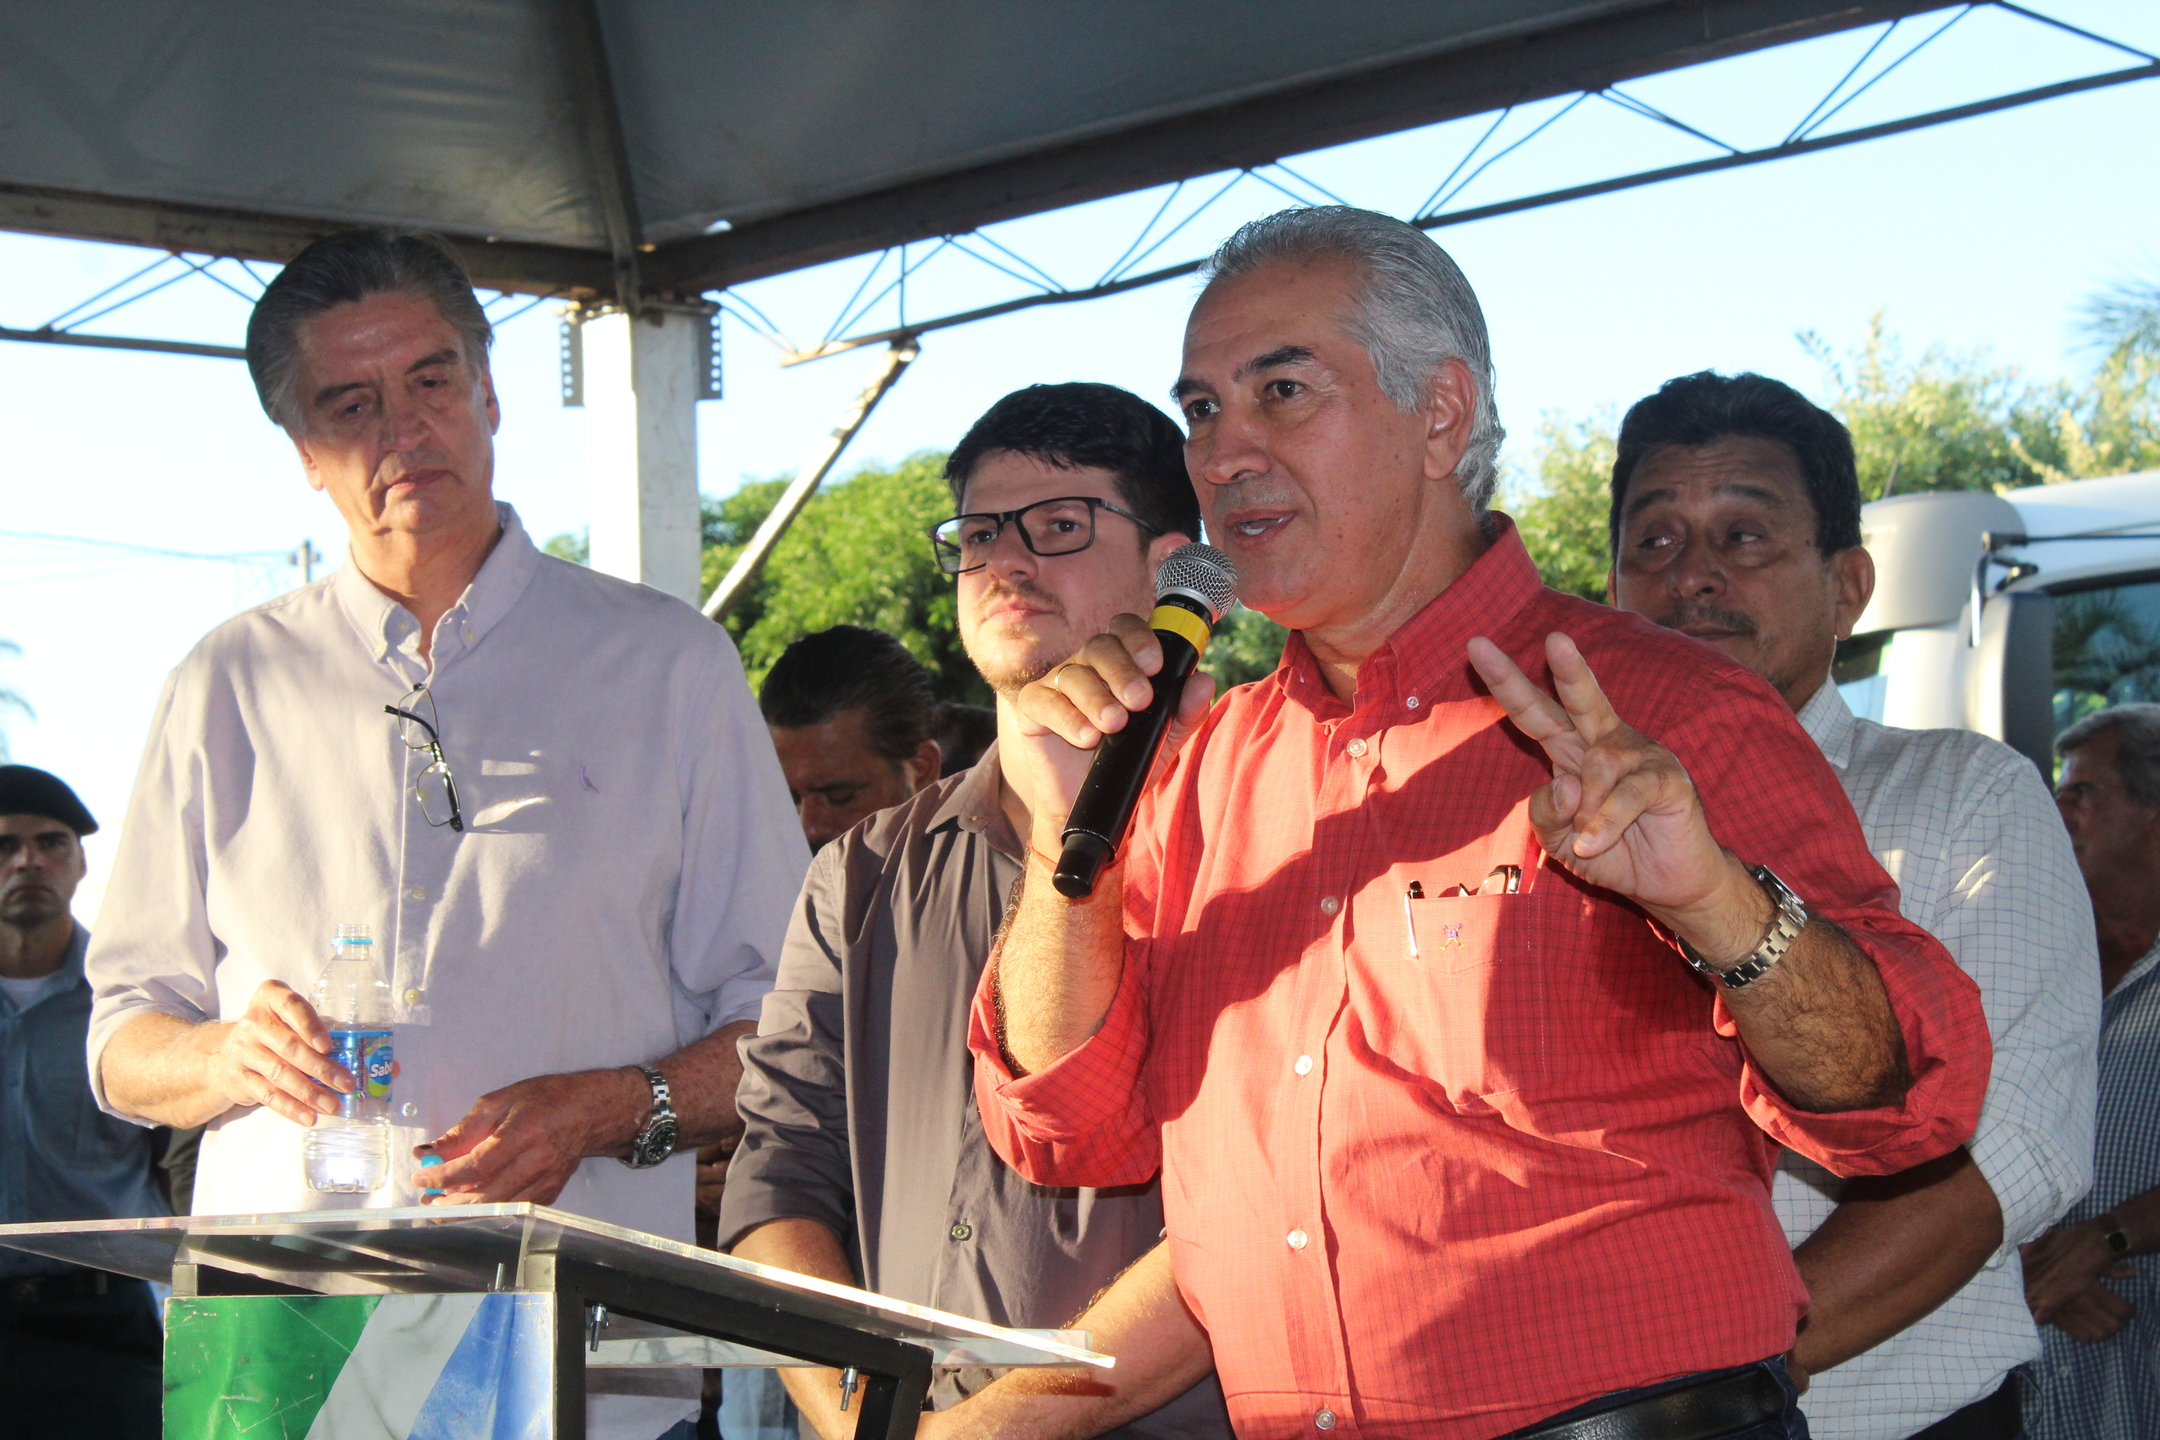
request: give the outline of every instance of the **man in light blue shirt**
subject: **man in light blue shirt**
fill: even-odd
[[[529,1201],[673,1240],[692,1240],[693,1154],[736,1128],[737,1038],[752,1031],[809,858],[773,750],[727,633],[679,599],[542,554],[494,490],[497,402],[487,358],[491,327],[454,252],[428,237],[353,230],[319,240],[280,270],[249,320],[248,358],[265,410],[291,437],[304,479],[333,502],[351,539],[344,569],[226,621],[180,662],[159,700],[87,967],[94,988],[89,1075],[108,1113],[149,1125],[207,1125],[192,1200],[200,1214]],[[369,925],[397,1036],[389,1177],[369,1194],[315,1190],[302,1163],[308,1129],[353,1086],[309,1000],[337,925]],[[653,1440],[696,1414],[681,1377],[599,1372],[587,1388],[594,1440]]]
[[[40,769],[0,766],[0,1223],[55,1222],[167,1214],[170,1209],[155,1180],[154,1133],[102,1114],[88,1084],[84,1047],[92,999],[83,968],[89,933],[73,919],[69,906],[86,869],[80,837],[96,831],[96,822],[65,782]],[[12,1250],[0,1249],[0,1403],[8,1408],[8,1433],[26,1440],[94,1434],[127,1440],[160,1435],[161,1335],[146,1283]]]

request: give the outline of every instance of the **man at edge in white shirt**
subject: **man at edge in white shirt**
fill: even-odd
[[[272,280],[248,325],[248,362],[265,409],[292,439],[309,484],[332,499],[351,535],[346,568],[218,626],[172,673],[155,716],[87,969],[95,994],[87,1063],[102,1106],[139,1124],[208,1125],[194,1196],[196,1213],[397,1205],[534,1201],[689,1243],[696,1148],[736,1134],[737,1038],[753,1030],[808,858],[772,749],[728,636],[679,600],[542,555],[491,489],[498,406],[487,361],[490,327],[453,252],[430,237],[353,230],[316,242]],[[318,1194],[303,1178],[304,1130],[352,1087],[308,998],[336,925],[367,923],[393,1005],[397,1062],[388,1181],[369,1195]],[[611,1380],[593,1376],[592,1433],[622,1440],[688,1433],[696,1378]],[[445,1161],[418,1180],[420,1155]]]
[[[1903,915],[1934,933],[1979,985],[1996,1051],[1984,1111],[1969,1146],[1899,1175],[1843,1181],[1788,1152],[1773,1183],[1773,1201],[1813,1301],[1790,1362],[1812,1433],[1824,1440],[2012,1440],[2019,1432],[2019,1405],[2007,1372],[2039,1353],[2039,1337],[2024,1302],[2017,1247],[2043,1232],[2091,1185],[2099,1002],[2094,930],[2067,835],[2037,767],[2002,744],[1967,731],[1891,729],[1854,716],[1830,676],[1834,651],[1866,608],[1876,577],[1859,529],[1860,497],[1852,439],[1838,420],[1783,384],[1754,374],[1676,378],[1631,408],[1620,429],[1613,479],[1611,597],[1619,606],[1714,645],[1776,686],[1839,774],[1875,854],[1899,885]]]

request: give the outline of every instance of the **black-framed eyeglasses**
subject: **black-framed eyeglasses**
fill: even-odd
[[[440,743],[438,718],[429,688],[423,681],[401,698],[398,704],[383,706],[384,712],[398,719],[400,736],[409,749],[427,753],[432,759],[415,780],[412,793],[429,825],[439,827],[446,825],[455,832],[462,833],[462,814],[452,774]]]
[[[1037,556],[1052,557],[1085,551],[1095,539],[1095,511],[1103,510],[1131,521],[1152,536],[1164,531],[1113,503],[1095,497],[1075,496],[1046,499],[1011,511],[957,515],[940,522],[928,532],[940,569],[950,576],[968,573],[987,563],[1007,524],[1015,525],[1028,549]]]

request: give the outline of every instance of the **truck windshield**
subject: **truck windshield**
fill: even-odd
[[[2160,578],[2057,595],[2053,643],[2054,720],[2057,733],[2089,714],[2120,703],[2160,701]]]

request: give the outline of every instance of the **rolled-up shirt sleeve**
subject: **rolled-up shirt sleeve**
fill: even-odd
[[[853,1251],[856,1230],[852,1156],[848,1127],[843,995],[848,871],[845,860],[856,839],[852,835],[823,849],[811,864],[780,956],[778,980],[765,998],[758,1033],[742,1042],[743,1073],[736,1099],[745,1130],[729,1168],[719,1219],[718,1247],[726,1251],[760,1225],[782,1218],[810,1219],[825,1225]]]
[[[1148,1112],[1141,1076],[1149,1048],[1143,941],[1128,938],[1121,982],[1101,1027],[1084,1042],[1041,1071],[1016,1079],[1001,1050],[995,986],[996,956],[986,968],[972,1009],[970,1037],[979,1112],[992,1147],[1019,1173],[1036,1184],[1105,1187],[1145,1183],[1161,1164],[1160,1135]]]
[[[2098,960],[2090,902],[2057,809],[2036,768],[2007,756],[1994,784],[1968,808],[1952,845],[1957,880],[1934,917],[1935,932],[1979,981],[1994,1043],[1994,1068],[1970,1151],[2002,1209],[2003,1243],[1995,1264],[2044,1231],[2089,1189],[2093,1178],[2097,1042],[2101,1008]]]
[[[1901,1035],[1911,1083],[1898,1105],[1820,1114],[1791,1105],[1751,1056],[1744,1057],[1739,1095],[1752,1120],[1772,1138],[1841,1176],[1893,1173],[1944,1155],[1972,1137],[1990,1074],[1991,1045],[1977,987],[1939,940],[1899,914],[1897,888],[1870,851],[1849,799],[1822,754],[1768,684],[1747,675],[1728,680],[1696,699],[1696,716],[1663,740],[1689,770],[1716,839],[1745,862],[1769,866],[1817,916],[1835,923],[1875,963]],[[1737,1026],[1719,994],[1713,1019],[1719,1033],[1737,1039]],[[1752,737],[1745,747],[1731,743],[1735,732]]]
[[[183,671],[169,675],[156,708],[107,886],[108,901],[102,908],[86,961],[86,975],[93,989],[93,1009],[86,1039],[86,1060],[92,1093],[105,1112],[147,1126],[151,1123],[115,1108],[106,1092],[101,1056],[114,1035],[137,1016],[160,1012],[191,1022],[220,1019],[214,971],[220,954],[207,914],[201,704],[175,704]]]
[[[1171,832],[1186,819],[1192,777],[1218,731],[1221,711],[1213,712],[1140,800],[1119,864],[1125,945],[1119,985],[1098,1031],[1042,1071],[1015,1078],[1004,1052],[996,985],[1003,939],[985,967],[969,1024],[978,1108],[993,1148],[1018,1172],[1037,1184],[1107,1187],[1146,1183],[1162,1168],[1162,1138],[1150,1106],[1145,1079],[1152,1045],[1151,995],[1157,914],[1164,882],[1163,866]]]

